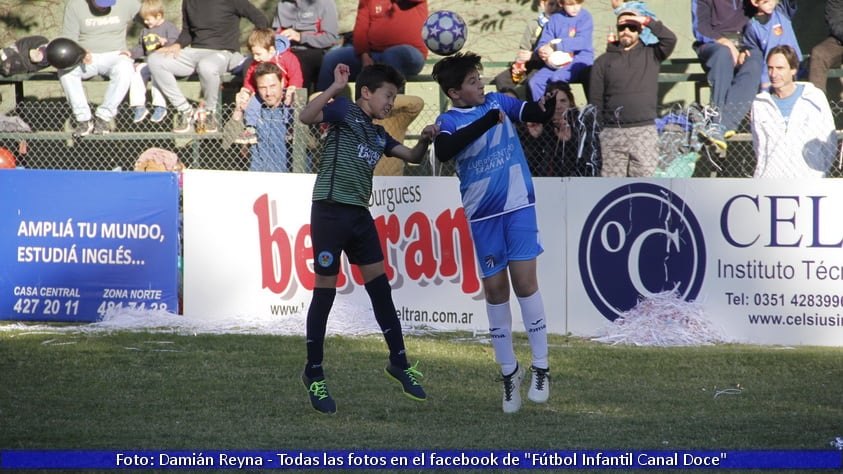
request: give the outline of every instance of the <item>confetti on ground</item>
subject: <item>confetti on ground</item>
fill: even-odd
[[[603,343],[648,346],[687,346],[708,345],[724,342],[733,342],[726,337],[725,332],[706,318],[702,306],[695,302],[684,301],[673,291],[667,291],[643,299],[632,309],[622,314],[611,323],[596,337],[591,339]]]

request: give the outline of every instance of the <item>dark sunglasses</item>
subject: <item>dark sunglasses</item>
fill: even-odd
[[[627,23],[619,25],[617,27],[618,32],[625,31],[623,30],[628,30],[636,33],[641,31],[641,27],[638,25],[634,23]]]

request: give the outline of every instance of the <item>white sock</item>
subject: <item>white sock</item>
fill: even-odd
[[[542,299],[540,291],[536,291],[533,295],[522,298],[518,298],[521,310],[523,322],[526,330],[532,353],[532,365],[536,367],[545,369],[549,368],[548,357],[547,330],[547,323]]]
[[[486,303],[490,332],[490,336],[497,362],[501,368],[502,375],[511,375],[517,368],[517,362],[514,351],[513,346],[511,324],[512,326],[512,317],[509,302],[495,305]]]

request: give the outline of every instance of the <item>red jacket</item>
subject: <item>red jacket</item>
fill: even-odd
[[[269,61],[279,66],[282,72],[282,78],[285,88],[291,86],[298,88],[303,87],[303,75],[301,66],[297,57],[289,49],[272,57]],[[257,61],[253,61],[245,72],[244,76],[243,87],[247,89],[254,94],[256,91],[256,82],[254,78],[254,72],[259,63]]]
[[[365,52],[381,52],[393,46],[404,44],[410,45],[418,49],[426,59],[428,51],[421,38],[422,25],[428,16],[428,9],[427,0],[359,0],[357,15],[353,32],[353,44],[356,54],[360,55]]]

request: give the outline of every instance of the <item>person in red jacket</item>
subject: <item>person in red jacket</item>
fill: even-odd
[[[257,85],[254,77],[257,66],[265,61],[278,65],[281,71],[281,80],[284,91],[283,105],[288,107],[292,106],[297,89],[303,88],[303,74],[300,62],[290,49],[290,40],[285,36],[276,34],[271,28],[255,28],[248,38],[248,45],[252,55],[252,62],[244,73],[243,87],[239,93],[243,95],[242,99],[243,103],[248,103],[250,98],[255,94]],[[245,130],[234,142],[241,144],[253,144],[257,143],[256,125],[257,117],[246,112],[244,119]]]
[[[363,67],[376,63],[382,63],[390,65],[406,76],[418,74],[422,69],[428,53],[421,36],[422,25],[428,16],[428,7],[427,0],[359,0],[353,35],[352,45],[333,49],[324,57],[316,88],[317,91],[324,91],[333,81],[333,71],[337,64],[347,64],[351,69],[352,82]]]

